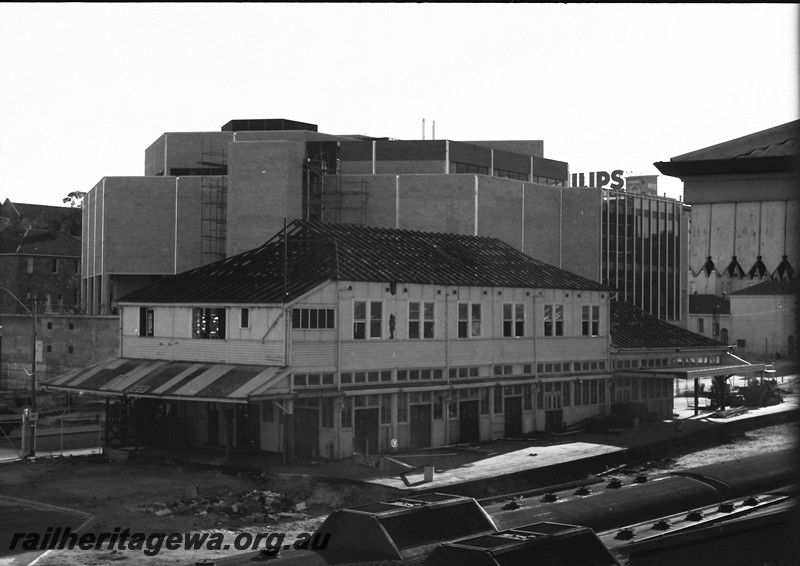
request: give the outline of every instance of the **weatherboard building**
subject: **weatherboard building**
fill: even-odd
[[[297,220],[258,248],[162,280],[122,298],[120,358],[49,379],[45,389],[107,397],[109,442],[156,446],[207,445],[337,459],[347,456],[525,436],[534,431],[558,431],[610,413],[615,403],[637,403],[654,418],[671,417],[673,378],[688,377],[688,366],[701,366],[708,375],[719,373],[726,346],[641,312],[635,305],[613,300],[603,285],[532,258],[495,238],[378,228]],[[617,341],[609,334],[616,318]]]
[[[60,377],[46,385],[50,389],[105,395],[123,402],[118,421],[108,423],[113,430],[135,423],[141,444],[174,442],[219,445],[337,458],[353,454],[406,449],[520,436],[535,430],[556,430],[604,411],[610,402],[609,325],[609,292],[603,285],[533,259],[494,238],[295,221],[261,247],[154,283],[121,299],[121,358]]]

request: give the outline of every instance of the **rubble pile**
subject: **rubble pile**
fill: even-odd
[[[197,517],[202,517],[212,514],[256,522],[305,519],[309,518],[306,502],[294,502],[285,495],[267,490],[252,489],[237,493],[229,489],[214,494],[202,495],[199,486],[187,486],[184,498],[167,504],[155,502],[135,508],[140,511],[158,516],[181,515],[191,514]]]

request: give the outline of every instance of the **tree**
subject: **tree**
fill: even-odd
[[[70,207],[77,208],[81,208],[83,203],[84,198],[88,192],[78,191],[71,191],[63,200],[64,204],[69,204]]]

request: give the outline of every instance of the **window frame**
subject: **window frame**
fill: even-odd
[[[464,301],[457,303],[457,337],[463,339],[480,338],[482,335],[482,302],[472,302]],[[462,307],[466,307],[466,318],[462,318]],[[477,309],[477,320],[475,316],[476,309]],[[475,332],[476,328],[477,323],[477,333]]]
[[[599,329],[600,309],[599,305],[582,305],[581,309],[582,313],[581,322],[581,332],[582,336],[595,337],[599,336]]]
[[[435,339],[435,323],[436,319],[435,312],[435,301],[428,301],[421,300],[417,301],[408,301],[408,339],[413,340],[430,340]],[[412,319],[412,306],[416,306],[416,317]],[[426,307],[430,307],[430,318],[427,317]]]
[[[353,304],[352,317],[353,321],[352,332],[352,340],[376,340],[383,339],[384,304],[384,300],[364,299],[354,299]],[[364,318],[356,318],[356,310],[359,303],[364,303]],[[363,336],[359,336],[357,330],[358,326],[363,324]],[[378,306],[379,314],[379,318],[374,317],[375,306]],[[377,336],[373,331],[376,327],[377,323]]]
[[[544,336],[551,337],[560,337],[564,336],[564,303],[546,303],[544,305],[543,326]]]
[[[154,314],[155,308],[142,305],[139,309],[139,327],[138,329],[140,337],[154,337]]]
[[[336,319],[335,308],[327,307],[292,307],[292,330],[336,330]]]
[[[240,310],[240,318],[239,316],[240,329],[250,329],[250,307],[241,307]]]
[[[525,336],[525,303],[509,301],[502,304],[503,318],[503,337],[508,338],[520,338]],[[510,309],[510,316],[507,316],[507,309]],[[520,308],[522,312],[520,316]]]
[[[192,323],[191,330],[193,339],[202,339],[225,340],[227,332],[227,309],[223,307],[192,307]],[[209,320],[209,326],[217,326],[217,336],[212,335],[213,329],[206,332],[198,331],[198,325],[204,318]],[[210,323],[215,315],[219,320],[214,324]]]

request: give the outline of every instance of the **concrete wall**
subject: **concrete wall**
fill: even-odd
[[[164,133],[145,150],[145,161],[144,176],[151,176],[159,175],[168,176],[172,175],[170,170],[174,168],[186,169],[203,167],[200,161],[221,162],[225,160],[219,155],[211,155],[211,153],[225,153],[227,145],[233,138],[234,134],[230,132],[179,132],[175,133]]]
[[[499,150],[527,155],[537,157],[544,157],[544,144],[543,140],[490,140],[486,141],[468,141],[463,143],[473,144]]]
[[[110,312],[110,303],[132,289],[132,284],[117,286],[116,278],[172,274],[196,267],[201,264],[201,202],[200,179],[196,177],[106,177],[87,194],[84,203],[84,222],[82,279],[84,307],[89,312]],[[87,279],[101,277],[98,288],[91,294],[87,292]]]
[[[381,227],[496,237],[535,258],[593,280],[600,280],[600,194],[597,188],[566,188],[480,175],[449,175],[341,175],[341,181],[347,195],[336,197],[333,191],[329,193],[324,217],[325,221],[362,223],[361,203],[365,208],[366,225]],[[358,189],[362,186],[365,193],[363,198]]]
[[[263,141],[259,142],[237,142],[229,146],[229,164],[227,214],[227,255],[231,256],[260,246],[283,228],[284,220],[288,223],[302,215],[303,162],[305,158],[305,145],[297,142]]]
[[[797,348],[796,317],[798,305],[797,296],[787,295],[734,295],[730,296],[732,329],[730,336],[732,345],[743,339],[746,345],[737,347],[736,355],[749,354],[761,356],[774,356],[789,357],[789,337],[793,336],[795,347],[795,357]]]
[[[797,174],[788,172],[730,175],[710,175],[694,177],[684,177],[684,201],[688,204],[694,205],[699,204],[736,202],[754,202],[770,200],[797,200]]]
[[[119,353],[119,318],[114,316],[47,315],[38,315],[37,320],[37,378],[43,379],[117,357]],[[2,341],[0,345],[0,389],[25,389],[30,387],[30,379],[26,372],[31,370],[33,334],[32,317],[25,315],[2,315]]]

